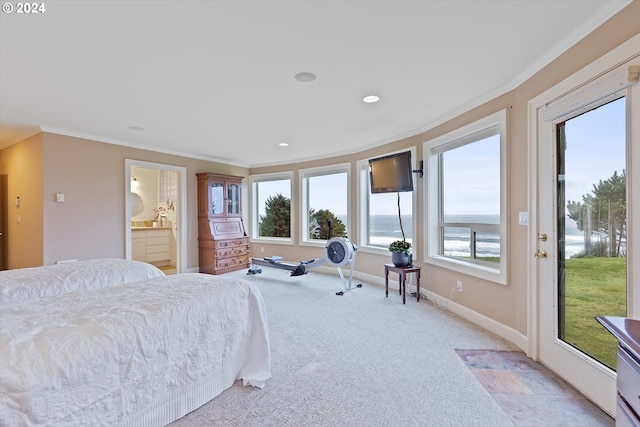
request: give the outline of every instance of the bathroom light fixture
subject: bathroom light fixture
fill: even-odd
[[[295,75],[295,79],[300,82],[306,83],[310,83],[316,80],[317,76],[314,73],[306,71],[302,71],[304,72],[300,72]]]
[[[131,179],[131,187],[139,187],[139,183],[137,179],[132,174]]]
[[[281,147],[288,147],[289,145],[288,143],[282,142],[278,144]]]
[[[380,97],[376,95],[368,95],[363,98],[363,102],[368,103],[375,103],[379,101],[380,99]]]

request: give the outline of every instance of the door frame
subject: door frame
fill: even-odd
[[[131,210],[129,193],[131,193],[131,167],[133,166],[159,170],[163,170],[177,172],[179,175],[178,196],[176,202],[176,220],[177,224],[176,235],[176,272],[181,273],[185,272],[187,267],[187,204],[186,200],[187,196],[187,168],[185,167],[131,159],[125,159],[125,224],[130,224],[131,218]],[[132,259],[131,226],[125,226],[125,257],[128,261]]]
[[[565,372],[578,372],[588,366],[595,366],[592,361],[576,356],[576,363],[571,366],[549,366],[548,362],[541,358],[541,317],[542,304],[540,282],[540,261],[536,260],[534,255],[540,249],[547,249],[538,240],[538,232],[546,232],[555,238],[556,230],[543,230],[539,229],[540,219],[538,214],[540,190],[539,185],[539,162],[548,160],[540,155],[540,142],[544,136],[539,134],[539,123],[542,111],[546,106],[594,80],[640,54],[640,36],[639,34],[528,102],[528,203],[529,223],[527,251],[528,302],[527,327],[528,344],[527,353],[531,357],[542,362],[566,380]],[[599,390],[593,390],[589,381],[577,385],[575,381],[567,380],[610,415],[615,416],[615,373],[607,369],[602,369],[598,366],[603,383]],[[632,198],[629,188],[633,178],[633,170],[627,170],[628,200],[629,211],[632,215],[628,215],[628,230],[632,230],[636,224],[632,216],[636,212],[640,212],[640,200]],[[640,315],[640,292],[633,293],[632,286],[628,286],[628,317],[634,318]],[[632,237],[627,242],[628,257],[627,261],[628,267],[639,260],[640,254],[633,246]],[[627,165],[631,164],[632,155],[631,151],[632,141],[627,141]],[[631,109],[634,118],[628,117],[628,123],[636,119],[640,113],[640,105],[636,105],[635,110]],[[633,283],[632,271],[628,271],[628,283]]]

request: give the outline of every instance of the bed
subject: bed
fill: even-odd
[[[163,272],[153,265],[137,261],[106,258],[108,259],[91,259],[46,266],[0,271],[0,305],[28,302],[47,296],[53,296],[73,292],[82,291],[86,292],[101,288],[109,287],[164,276]]]
[[[265,306],[259,289],[246,280],[195,273],[159,277],[122,285],[103,287],[90,292],[76,291],[33,299],[26,303],[4,304],[0,311],[0,425],[14,426],[29,425],[75,426],[79,425],[136,426],[166,425],[204,404],[241,379],[244,384],[262,388],[270,375],[270,347]]]

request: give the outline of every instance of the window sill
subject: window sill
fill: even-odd
[[[474,264],[467,262],[446,257],[437,256],[433,257],[428,257],[423,260],[425,263],[478,278],[502,285],[507,285],[505,272],[497,268],[493,268],[481,265]]]
[[[250,241],[252,243],[271,244],[288,245],[293,245],[293,240],[289,238],[266,237],[259,237],[255,238],[251,238]]]

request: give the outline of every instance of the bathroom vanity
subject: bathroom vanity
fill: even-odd
[[[132,238],[132,259],[138,261],[161,264],[163,262],[169,263],[170,257],[171,228],[169,225],[164,227],[132,227],[131,240]]]

